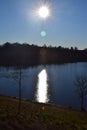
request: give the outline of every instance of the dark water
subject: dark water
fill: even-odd
[[[80,75],[87,76],[87,63],[69,63],[71,64],[57,65],[51,65],[34,67],[30,67],[25,69],[21,69],[22,73],[21,75],[22,89],[21,88],[22,97],[27,99],[37,101],[37,102],[50,103],[61,105],[74,107],[75,108],[79,108],[80,106],[80,99],[77,92],[76,93],[76,88],[74,84],[74,83],[76,76]],[[18,97],[19,87],[18,88],[19,80],[19,74],[20,70],[15,68],[10,68],[0,67],[0,94],[4,94]],[[85,106],[87,103],[87,99],[85,99]]]

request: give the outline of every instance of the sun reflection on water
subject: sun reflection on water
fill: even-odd
[[[48,85],[47,81],[48,77],[47,72],[44,68],[38,75],[38,80],[36,94],[36,100],[37,102],[46,103],[49,101],[48,90]]]

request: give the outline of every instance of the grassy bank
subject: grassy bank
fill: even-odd
[[[87,130],[87,112],[78,111],[66,108],[54,106],[52,105],[41,104],[28,101],[22,100],[21,109],[21,113],[19,116],[18,111],[18,99],[1,95],[0,96],[0,130]]]

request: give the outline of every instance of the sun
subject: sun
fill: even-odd
[[[49,16],[50,12],[49,8],[45,6],[43,6],[39,8],[38,13],[40,17],[45,19],[46,18]]]

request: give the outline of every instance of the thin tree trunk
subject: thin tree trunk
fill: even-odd
[[[81,110],[84,110],[84,105],[83,107],[84,103],[84,98],[82,94],[81,101]]]
[[[19,76],[19,99],[18,110],[18,114],[22,113],[21,112],[21,69],[20,67]]]

